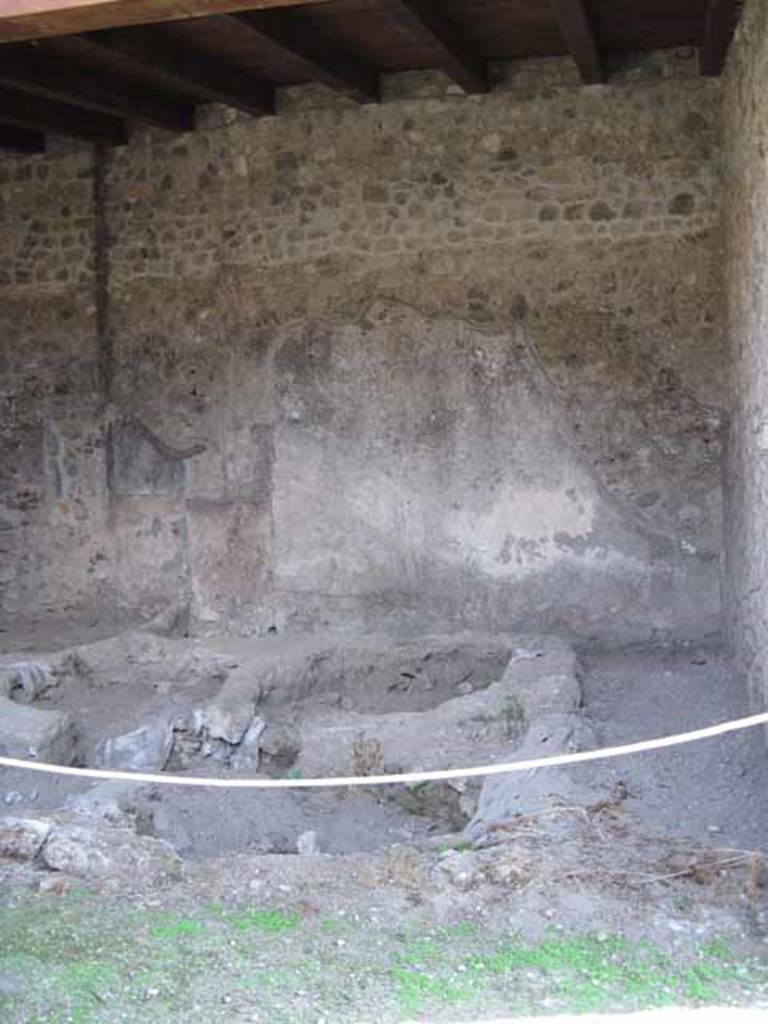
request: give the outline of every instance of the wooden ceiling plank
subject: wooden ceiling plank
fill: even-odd
[[[583,0],[550,0],[554,12],[557,18],[561,32],[575,61],[582,80],[586,84],[597,84],[605,81],[606,75],[595,38]]]
[[[77,34],[105,29],[148,24],[230,13],[247,10],[266,10],[287,7],[313,5],[328,2],[328,0],[0,0],[0,42],[22,41],[50,36]]]
[[[33,154],[45,152],[46,144],[45,136],[41,133],[0,123],[0,150],[24,154]]]
[[[723,73],[729,47],[733,37],[743,6],[742,0],[710,0],[707,10],[704,33],[700,51],[700,66],[701,74],[708,77],[718,77]]]
[[[306,68],[308,77],[333,89],[344,92],[361,101],[379,100],[379,77],[377,72],[327,36],[306,25],[279,12],[252,12],[230,16],[241,31],[245,30],[256,40],[269,60],[299,62]]]
[[[76,138],[84,141],[111,144],[124,144],[127,140],[127,131],[124,123],[116,117],[20,92],[14,89],[0,88],[0,122],[14,127]]]
[[[139,87],[125,80],[94,73],[93,69],[57,58],[56,40],[35,45],[19,44],[5,46],[0,51],[0,85],[11,86],[25,92],[118,116],[128,118],[175,131],[188,131],[194,128],[194,106]]]
[[[233,67],[215,58],[184,47],[141,30],[125,29],[78,38],[80,47],[98,49],[101,62],[107,55],[114,59],[115,66],[127,70],[136,65],[155,68],[163,73],[163,78],[173,80],[187,90],[193,90],[201,101],[221,103],[244,111],[256,117],[275,113],[275,90],[245,69]]]
[[[488,91],[489,85],[486,65],[458,27],[444,15],[442,0],[389,0],[386,10],[410,34],[423,46],[438,51],[440,55],[439,67],[468,93],[480,93]]]

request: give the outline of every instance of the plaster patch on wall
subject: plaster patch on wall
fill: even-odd
[[[457,513],[451,517],[446,529],[455,545],[467,544],[470,561],[482,572],[500,579],[524,576],[528,572],[550,567],[563,558],[564,537],[571,541],[571,552],[577,547],[576,540],[587,543],[594,521],[593,506],[597,499],[588,481],[569,466],[564,473],[564,484],[579,487],[580,497],[563,500],[563,491],[560,487],[520,489],[510,486],[493,498],[491,506],[478,516]]]

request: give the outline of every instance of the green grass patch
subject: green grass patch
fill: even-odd
[[[301,916],[297,912],[267,909],[243,908],[243,909],[221,912],[221,919],[232,928],[239,932],[255,931],[266,935],[276,935],[296,929],[301,922]]]
[[[497,945],[493,950],[470,954],[460,963],[447,934],[441,931],[442,940],[409,938],[394,955],[396,965],[392,970],[397,1002],[414,1013],[473,999],[496,988],[520,991],[533,981],[544,990],[559,1012],[580,1013],[654,1008],[672,1005],[701,1005],[728,998],[729,991],[748,977],[753,983],[766,976],[765,965],[750,971],[735,961],[726,942],[718,939],[702,947],[696,961],[680,964],[651,943],[631,943],[619,937],[587,934],[567,937],[551,935],[534,944],[515,939]]]
[[[151,927],[150,933],[153,938],[162,939],[173,939],[185,937],[195,937],[201,935],[204,930],[204,926],[201,922],[187,918],[180,918],[170,915],[162,917],[159,922]]]
[[[175,909],[138,907],[107,897],[52,898],[24,892],[0,911],[0,974],[20,982],[20,991],[0,1000],[2,1024],[161,1024],[204,1018],[210,1024],[231,1024],[233,1005],[249,1020],[249,1010],[272,1023],[324,1018],[330,1024],[351,1020],[393,1024],[416,1019],[513,1017],[517,1014],[628,1011],[668,1005],[748,1005],[763,999],[768,976],[765,960],[739,958],[724,939],[712,937],[688,954],[670,954],[648,942],[630,942],[618,936],[550,933],[534,943],[513,934],[488,934],[486,923],[467,920],[428,929],[405,913],[399,927],[382,923],[370,925],[351,911],[343,917],[305,918],[293,908],[188,904]]]
[[[505,697],[502,708],[502,716],[506,725],[507,732],[509,736],[519,733],[523,728],[525,721],[525,711],[522,703],[516,695],[513,694]]]

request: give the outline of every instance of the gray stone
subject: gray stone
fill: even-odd
[[[556,802],[583,805],[595,799],[595,792],[574,779],[572,769],[556,767],[543,768],[488,777],[483,783],[475,815],[465,832],[473,841],[482,836],[490,825],[511,820],[517,815],[535,814],[551,808]],[[594,746],[594,736],[588,722],[578,714],[558,714],[541,718],[530,726],[523,742],[510,761],[529,760],[582,750]]]
[[[225,699],[216,699],[195,713],[194,727],[197,734],[209,740],[220,740],[234,747],[241,742],[253,721],[254,713],[254,703],[252,699],[245,702],[229,702]]]
[[[606,202],[601,200],[590,207],[589,216],[592,221],[609,221],[616,218],[616,213]]]
[[[316,831],[308,830],[299,836],[297,842],[297,854],[305,856],[319,855],[321,851],[319,845]]]
[[[277,725],[270,723],[265,730],[261,740],[261,751],[267,757],[278,767],[289,767],[293,765],[301,750],[302,738],[298,729],[290,724]]]
[[[42,850],[42,861],[47,868],[84,879],[109,880],[117,884],[130,886],[133,879],[142,886],[151,886],[178,879],[181,875],[182,864],[174,849],[165,841],[138,835],[126,829],[104,826],[92,828],[75,825],[61,825],[54,828]]]
[[[0,698],[0,753],[6,756],[28,758],[54,763],[68,765],[72,763],[76,749],[76,732],[74,724],[68,714],[57,711],[44,711],[28,705],[22,705],[4,698]]]
[[[578,663],[574,650],[561,641],[551,638],[534,638],[521,640],[515,646],[501,682],[519,703],[526,721],[530,722],[541,717],[554,713],[559,714],[576,712],[581,705],[582,694],[578,676]]]
[[[677,195],[670,201],[668,209],[671,215],[682,216],[689,216],[695,211],[695,200],[694,196],[688,193],[682,193]]]
[[[261,738],[267,726],[263,718],[257,716],[253,720],[241,742],[231,757],[231,767],[237,771],[257,771],[259,766],[261,747]]]
[[[71,826],[56,829],[52,834],[43,855],[43,862],[49,869],[63,872],[84,878],[106,875],[110,862],[107,852],[95,840],[95,834],[90,829]]]
[[[7,665],[0,665],[0,696],[9,697],[16,691],[21,690],[26,700],[31,701],[58,684],[50,665],[39,662],[22,661]]]
[[[99,749],[97,759],[100,767],[111,769],[129,771],[162,771],[168,761],[173,744],[173,723],[167,718],[160,718],[155,721],[142,726],[132,732],[106,740]]]
[[[38,855],[51,831],[51,823],[45,820],[9,818],[0,819],[0,857],[18,860],[32,860]]]

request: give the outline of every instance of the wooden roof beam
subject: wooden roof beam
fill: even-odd
[[[268,62],[297,61],[306,68],[308,78],[322,83],[332,89],[344,92],[361,101],[379,100],[379,77],[377,71],[362,62],[351,53],[314,29],[277,11],[263,13],[253,12],[230,16],[232,21],[236,21],[239,31],[245,31],[263,52]]]
[[[707,11],[703,38],[700,51],[700,68],[702,76],[717,77],[721,75],[724,68],[728,52],[743,6],[742,0],[710,0]]]
[[[414,39],[418,40],[425,48],[436,49],[440,53],[439,67],[468,93],[480,93],[488,91],[489,85],[486,66],[462,32],[444,13],[442,0],[390,0],[386,9]]]
[[[0,42],[22,41],[49,36],[61,36],[115,28],[225,14],[244,10],[271,9],[298,5],[305,6],[328,1],[324,0],[0,0]]]
[[[589,17],[583,0],[549,0],[559,23],[561,32],[575,61],[582,80],[586,84],[597,84],[605,81],[606,75]]]
[[[126,79],[95,73],[93,68],[57,58],[56,40],[38,44],[5,45],[0,51],[0,85],[11,86],[42,97],[178,131],[188,131],[194,128],[194,106],[135,85]]]
[[[125,29],[78,38],[78,45],[84,50],[91,46],[97,51],[100,64],[107,58],[115,69],[127,72],[140,66],[161,72],[164,80],[188,93],[192,92],[202,102],[214,102],[237,108],[256,116],[275,113],[275,93],[272,87],[246,69],[233,67],[215,58],[140,29]]]
[[[124,144],[127,140],[127,131],[124,123],[116,117],[62,103],[55,102],[8,88],[0,88],[0,123],[23,129],[72,137],[90,142],[110,144]]]
[[[45,151],[46,145],[45,136],[40,133],[6,125],[0,123],[0,149],[16,153],[29,154],[41,153]]]

